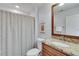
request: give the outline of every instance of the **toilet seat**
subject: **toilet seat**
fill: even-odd
[[[29,50],[26,55],[29,56],[38,56],[40,52],[40,50],[36,48],[32,48],[34,49]]]

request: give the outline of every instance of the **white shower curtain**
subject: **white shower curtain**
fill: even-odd
[[[9,12],[1,10],[0,11],[0,55],[3,56],[19,56],[23,55],[24,56],[28,50],[34,47],[35,38],[34,35],[35,35],[34,32],[34,18],[29,16],[22,15]]]

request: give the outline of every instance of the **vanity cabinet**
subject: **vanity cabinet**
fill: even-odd
[[[68,55],[59,50],[55,49],[55,48],[48,45],[44,43],[42,43],[42,55],[45,56],[68,56]]]

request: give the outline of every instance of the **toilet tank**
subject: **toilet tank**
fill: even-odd
[[[41,38],[38,38],[37,43],[37,47],[41,52],[42,48],[42,42],[45,40]]]

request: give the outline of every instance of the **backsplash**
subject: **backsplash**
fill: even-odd
[[[64,36],[53,36],[53,38],[61,40],[64,40]]]
[[[64,40],[69,42],[78,43],[79,43],[79,39],[68,37],[64,37]]]
[[[79,38],[75,38],[64,36],[59,36],[53,35],[53,38],[66,41],[69,42],[75,43],[79,43]]]

